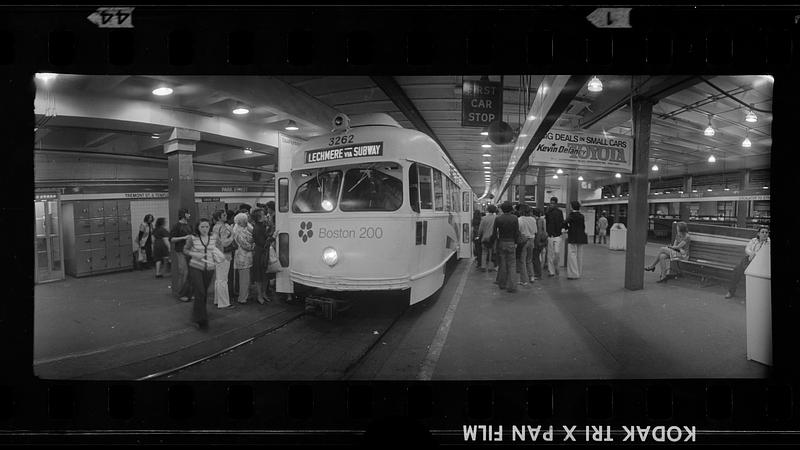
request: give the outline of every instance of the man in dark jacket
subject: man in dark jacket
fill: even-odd
[[[567,279],[577,279],[581,277],[583,259],[582,254],[583,245],[588,243],[588,238],[585,232],[585,220],[583,215],[580,211],[580,204],[577,200],[570,203],[572,209],[564,225],[568,235],[567,240]]]
[[[545,213],[546,229],[548,237],[547,246],[547,264],[548,272],[551,277],[559,274],[558,267],[560,259],[561,247],[562,246],[561,237],[564,219],[563,213],[557,206],[558,201],[557,197],[551,197],[550,204]]]
[[[512,293],[517,291],[516,252],[516,242],[519,231],[518,218],[513,212],[513,208],[510,202],[506,201],[501,206],[503,214],[497,217],[494,222],[494,231],[498,240],[499,260],[500,266],[498,270],[497,282],[500,289],[506,289]]]

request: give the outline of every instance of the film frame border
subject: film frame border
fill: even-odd
[[[133,29],[100,29],[85,19],[94,7],[20,8],[0,19],[0,72],[10,101],[1,118],[16,148],[32,144],[33,118],[13,113],[31,105],[34,94],[32,74],[40,71],[105,74],[156,73],[198,75],[310,74],[323,75],[482,73],[688,73],[711,74],[770,73],[777,79],[772,154],[774,204],[791,205],[790,177],[779,176],[788,166],[788,122],[797,115],[798,94],[780,81],[798,79],[797,9],[789,7],[634,7],[631,16],[632,30],[598,30],[584,19],[595,7],[466,7],[458,12],[446,7],[359,7],[243,8],[237,13],[207,6],[192,9],[135,7]],[[786,301],[774,300],[775,367],[768,379],[483,381],[414,382],[372,381],[310,382],[101,382],[37,380],[32,374],[32,349],[10,348],[12,364],[0,383],[0,428],[19,432],[3,436],[9,443],[28,438],[41,443],[138,441],[211,443],[238,440],[261,443],[300,438],[310,443],[350,442],[405,427],[420,439],[432,436],[441,443],[460,443],[460,425],[478,423],[502,425],[520,424],[663,425],[696,425],[699,443],[798,443],[798,434],[778,432],[799,429],[797,370],[789,339],[796,336],[789,318],[798,315],[789,299],[798,297],[797,277],[786,267],[776,267],[776,286],[787,290]],[[784,209],[774,209],[773,235],[787,244],[788,255],[798,246],[789,236],[798,220]],[[9,193],[24,185],[33,190],[32,179],[22,179],[15,167],[31,167],[27,152],[16,152],[2,182]],[[15,279],[31,281],[28,246],[14,241],[14,256],[25,262],[12,269]],[[33,339],[32,329],[21,326],[0,330],[5,343]],[[5,313],[33,321],[32,309],[14,301]],[[11,283],[10,298],[29,298],[31,291]],[[30,207],[19,204],[7,209],[25,216]],[[92,432],[64,436],[63,430]],[[756,33],[741,33],[757,24]]]

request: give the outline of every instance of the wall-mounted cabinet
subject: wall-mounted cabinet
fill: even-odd
[[[98,201],[79,201],[62,203],[64,233],[65,265],[67,274],[77,277],[112,271],[126,270],[132,268],[130,200],[102,200]]]

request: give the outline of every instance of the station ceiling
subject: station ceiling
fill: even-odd
[[[496,188],[509,163],[514,143],[484,149],[480,144],[488,142],[482,128],[461,126],[461,90],[463,79],[478,79],[482,76],[282,76],[278,77],[168,76],[107,76],[63,74],[49,81],[37,80],[35,151],[91,152],[163,159],[163,144],[175,126],[199,130],[202,136],[195,157],[198,162],[260,172],[274,171],[278,133],[305,139],[330,131],[332,118],[340,112],[350,115],[380,112],[389,114],[403,126],[426,132],[439,141],[478,196],[485,192],[483,161],[491,161],[492,182]],[[603,85],[602,92],[590,92],[585,84],[560,112],[553,128],[631,136],[631,93],[647,96],[658,102],[653,107],[650,160],[661,169],[650,177],[665,177],[735,169],[768,167],[771,142],[772,80],[767,76],[621,76],[597,74]],[[488,76],[491,81],[503,81],[503,119],[518,133],[529,122],[542,119],[528,115],[535,100],[546,92],[549,78],[541,75]],[[584,179],[598,183],[613,182],[607,172],[583,173]],[[157,97],[151,91],[161,85],[173,88],[173,95]],[[240,105],[250,109],[248,114],[236,115],[231,112]],[[752,107],[758,122],[747,122],[744,117]],[[298,124],[298,131],[284,130],[290,120]],[[703,134],[710,121],[715,131],[713,137]],[[752,142],[751,148],[741,147],[745,137]],[[714,164],[706,162],[711,153],[718,159]],[[546,177],[555,172],[554,168],[546,170]],[[535,167],[526,172],[534,177]]]

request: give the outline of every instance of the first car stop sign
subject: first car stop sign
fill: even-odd
[[[502,110],[502,87],[500,82],[496,82],[481,80],[464,80],[462,88],[462,118],[461,125],[473,127],[488,127],[489,124],[501,118]]]

